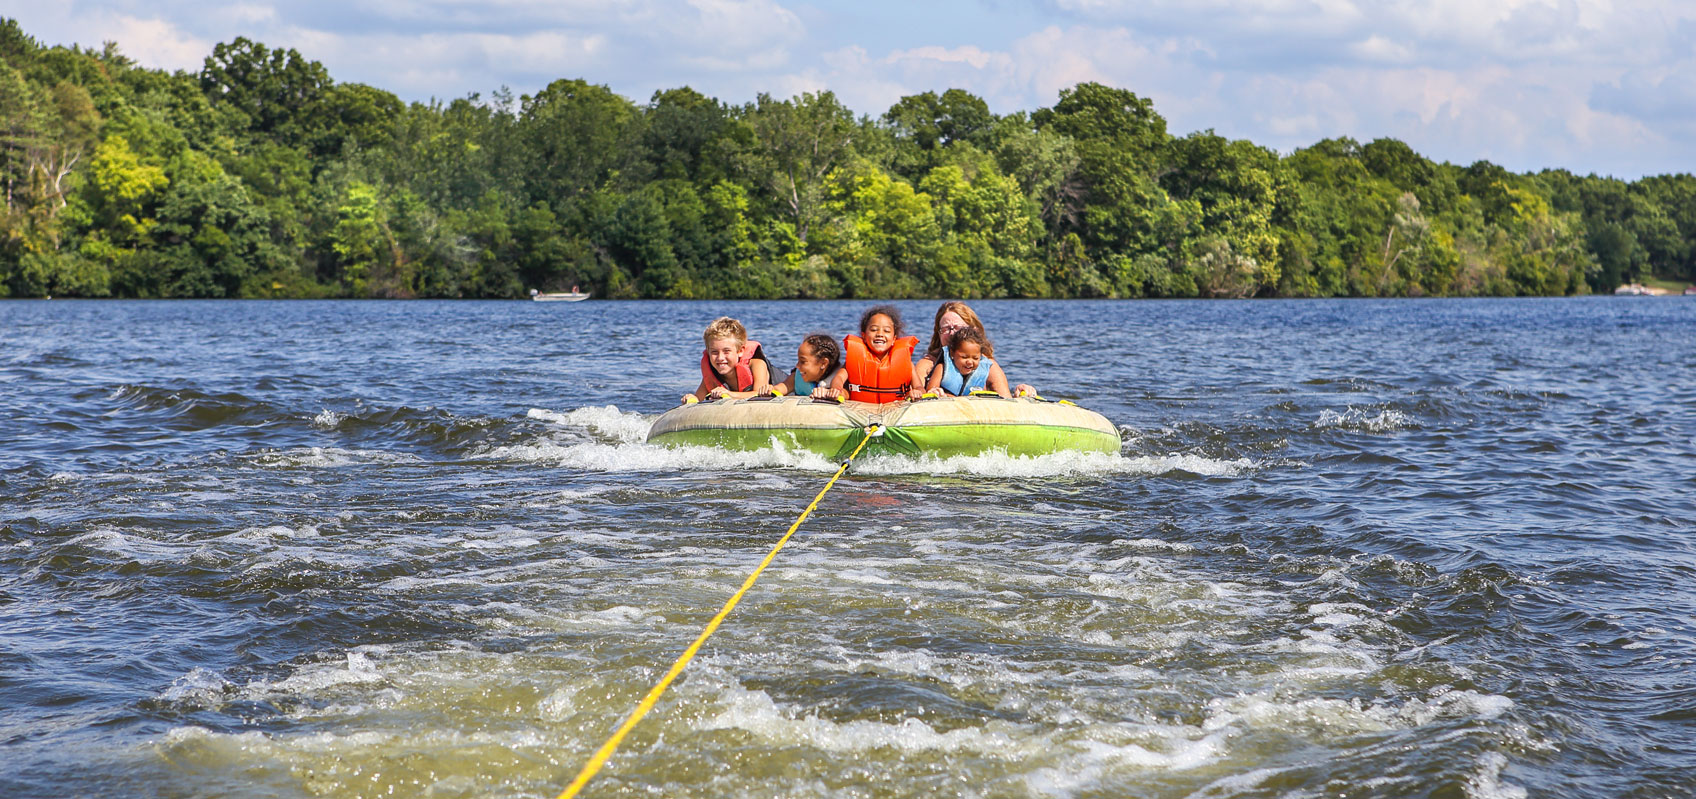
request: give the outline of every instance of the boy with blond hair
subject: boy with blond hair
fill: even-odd
[[[774,369],[759,343],[748,339],[745,327],[738,321],[729,317],[720,317],[709,324],[703,334],[705,346],[700,362],[701,382],[695,391],[682,397],[684,403],[722,397],[747,398],[767,392],[779,370]]]

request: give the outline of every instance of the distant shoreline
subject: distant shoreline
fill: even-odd
[[[534,288],[580,285],[601,299],[882,297],[1175,298],[1562,296],[1612,292],[1621,283],[1696,280],[1696,174],[1651,175],[1629,182],[1557,169],[1518,173],[1484,159],[1465,164],[1430,159],[1398,139],[1325,138],[1287,152],[1205,130],[1176,134],[1151,100],[1132,88],[1087,81],[1060,88],[1051,106],[1001,115],[968,90],[917,90],[884,109],[852,109],[828,89],[731,104],[683,86],[634,100],[584,78],[563,78],[526,97],[504,92],[410,105],[379,87],[337,81],[309,55],[240,37],[215,45],[197,72],[141,68],[118,49],[46,46],[0,16],[0,93],[18,108],[1,151],[0,294],[17,297],[331,298],[506,298]]]

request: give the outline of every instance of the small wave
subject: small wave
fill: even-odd
[[[1365,393],[1396,388],[1393,384],[1360,377],[1344,377],[1340,378],[1315,378],[1302,381],[1302,385],[1327,388],[1334,391]]]
[[[1415,422],[1408,414],[1392,409],[1381,409],[1375,415],[1368,410],[1351,406],[1340,412],[1329,409],[1322,411],[1321,415],[1312,423],[1312,428],[1317,430],[1337,429],[1376,433],[1389,432],[1415,426]]]
[[[1395,728],[1391,722],[1372,708],[1363,707],[1359,701],[1324,697],[1311,697],[1292,701],[1279,697],[1275,692],[1267,691],[1212,699],[1207,702],[1208,715],[1201,725],[1204,730],[1247,729],[1275,730],[1286,733],[1303,733],[1329,735],[1371,733]]]
[[[387,679],[365,653],[355,651],[346,653],[345,661],[303,666],[288,677],[275,683],[260,683],[249,687],[250,691],[270,690],[293,694],[312,695],[334,686],[382,683]]]
[[[1231,477],[1253,468],[1255,464],[1247,459],[1216,459],[1194,454],[1177,454],[1127,457],[1119,454],[1091,452],[1062,452],[1038,456],[1012,456],[1000,451],[976,455],[939,458],[923,454],[917,458],[904,456],[880,456],[869,459],[855,468],[855,472],[868,475],[893,475],[924,474],[935,475],[968,474],[987,477],[1016,478],[1036,478],[1126,474],[1158,476],[1175,473],[1186,473],[1209,477]]]
[[[717,715],[703,720],[702,729],[738,729],[760,739],[788,746],[805,746],[826,752],[869,752],[888,748],[910,752],[935,751],[952,753],[1009,752],[1019,748],[1020,742],[1001,730],[966,727],[943,732],[916,718],[908,718],[896,723],[862,720],[837,722],[815,715],[794,717],[782,710],[768,693],[726,686],[716,698],[726,705]]]
[[[1110,784],[1110,775],[1128,770],[1187,770],[1217,762],[1226,756],[1229,746],[1225,734],[1217,733],[1194,739],[1183,738],[1180,732],[1149,730],[1146,739],[1140,743],[1116,740],[1108,731],[1089,731],[1110,740],[1083,739],[1067,741],[1055,750],[1062,752],[1058,765],[1038,769],[1025,777],[1024,782],[1034,796],[1069,796],[1099,792]]]
[[[353,450],[329,447],[311,447],[283,451],[271,450],[252,456],[255,463],[268,468],[287,468],[294,467],[317,468],[331,468],[357,465],[415,463],[421,460],[412,454],[377,450]]]
[[[285,418],[283,414],[270,404],[233,392],[211,394],[191,388],[165,388],[141,385],[120,385],[111,392],[106,399],[119,405],[106,415],[138,411],[155,414],[156,418],[187,429],[204,429],[228,425],[251,426]]]
[[[537,715],[545,721],[557,723],[567,719],[578,710],[574,700],[578,690],[578,686],[566,686],[555,690],[537,704]]]
[[[1439,686],[1428,699],[1413,699],[1400,707],[1385,711],[1381,715],[1388,720],[1392,719],[1406,726],[1412,727],[1428,725],[1440,719],[1478,718],[1485,719],[1494,719],[1512,709],[1515,704],[1511,698],[1501,695],[1480,693],[1470,690],[1450,690]]]
[[[209,708],[218,706],[227,694],[235,687],[220,674],[196,666],[191,671],[175,680],[158,698],[169,704],[193,708]]]
[[[1143,538],[1139,539],[1117,539],[1112,542],[1115,546],[1120,546],[1141,551],[1162,551],[1180,554],[1192,554],[1198,550],[1195,546],[1184,543],[1171,542],[1150,538]]]
[[[563,467],[610,473],[700,470],[739,470],[753,468],[793,468],[814,471],[832,471],[836,467],[829,459],[809,451],[789,449],[774,441],[774,447],[751,451],[736,451],[702,447],[669,447],[636,443],[612,445],[597,443],[564,444],[552,441],[485,448],[473,453],[470,459],[481,460],[548,463]]]
[[[151,539],[137,531],[126,532],[112,527],[103,526],[72,538],[62,544],[66,549],[81,547],[132,560],[139,563],[166,563],[178,560],[181,554],[173,545]]]
[[[1466,787],[1468,796],[1472,799],[1526,799],[1528,792],[1521,786],[1501,781],[1501,775],[1508,763],[1506,756],[1498,752],[1487,752],[1478,761],[1479,770],[1468,780]]]
[[[663,619],[643,609],[625,605],[620,605],[600,610],[584,612],[574,617],[565,618],[560,621],[565,625],[614,629],[625,629],[637,626],[649,626],[663,621]]]
[[[616,405],[588,406],[561,413],[546,409],[532,408],[527,413],[528,418],[544,421],[563,426],[586,428],[595,433],[626,443],[640,443],[646,440],[652,421],[650,417],[637,413],[620,411]]]
[[[463,416],[433,407],[415,407],[404,405],[387,408],[366,407],[363,403],[356,402],[356,410],[345,413],[326,409],[311,419],[311,427],[357,436],[374,436],[385,442],[403,440],[432,448],[459,446],[489,434],[491,428],[499,428],[502,420],[493,417]]]
[[[296,528],[280,525],[275,525],[245,528],[233,534],[230,538],[251,539],[294,539],[319,537],[319,526],[307,524]]]

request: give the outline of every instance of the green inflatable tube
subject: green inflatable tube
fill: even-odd
[[[1066,402],[978,395],[881,404],[788,397],[712,401],[681,406],[662,415],[649,430],[648,442],[671,446],[699,446],[751,451],[775,446],[811,451],[832,458],[845,457],[860,441],[869,425],[879,425],[885,432],[867,445],[866,452],[946,457],[998,451],[1023,457],[1067,451],[1117,453],[1121,445],[1117,428],[1102,415]]]

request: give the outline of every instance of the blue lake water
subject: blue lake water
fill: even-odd
[[[1106,414],[1122,429],[1121,454],[857,462],[693,665],[592,785],[586,796],[1684,797],[1696,793],[1696,300],[1587,298],[1552,300],[976,303],[1010,378]],[[649,423],[696,383],[701,327],[729,313],[782,358],[811,330],[847,333],[863,303],[0,302],[0,796],[555,796],[818,490],[835,466],[810,454],[654,448],[642,442]],[[922,336],[936,303],[899,303]]]

